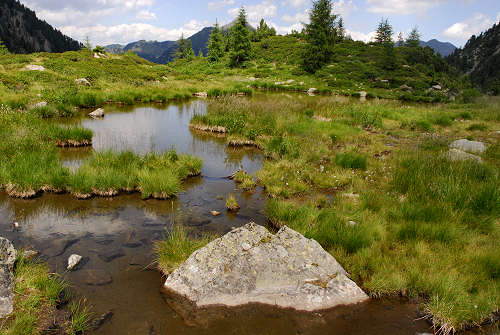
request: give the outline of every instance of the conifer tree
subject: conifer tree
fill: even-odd
[[[420,39],[421,37],[417,27],[414,27],[410,33],[407,39],[406,38],[406,43],[408,47],[415,48],[420,46]]]
[[[186,38],[185,40],[184,35],[183,33],[178,41],[178,45],[177,58],[184,58],[186,53]]]
[[[276,34],[276,30],[273,28],[268,26],[264,19],[261,19],[259,26],[253,35],[253,40],[257,42],[268,37],[277,35]]]
[[[239,12],[239,15],[235,24],[232,29],[231,34],[231,40],[230,57],[232,66],[239,66],[245,61],[249,59],[251,47],[250,32],[247,26],[246,10],[242,7]]]
[[[389,24],[388,19],[383,20],[385,19],[382,18],[378,25],[375,39],[376,43],[385,45],[388,44],[393,44],[392,36],[393,34],[393,29],[391,25]]]
[[[195,54],[192,47],[192,43],[191,40],[187,40],[185,43],[185,47],[184,54],[182,58],[189,60],[191,60],[194,58]]]
[[[207,48],[208,48],[208,58],[210,62],[216,62],[222,59],[225,52],[224,37],[219,26],[217,22],[212,30],[209,41]]]
[[[397,45],[399,47],[403,47],[405,44],[404,37],[402,32],[399,32],[398,36],[398,40]]]
[[[305,70],[312,73],[319,69],[328,62],[329,62],[332,56],[332,48],[338,36],[336,20],[338,16],[332,13],[332,9],[333,5],[331,0],[313,0],[313,7],[310,13],[310,23],[305,26],[305,40],[307,41],[307,45],[302,56],[302,64]]]
[[[0,38],[0,55],[7,55],[9,52],[8,48],[6,46],[2,40]]]

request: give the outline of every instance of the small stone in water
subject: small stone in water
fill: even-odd
[[[221,215],[221,213],[217,211],[213,210],[215,211],[211,211],[212,216],[217,216]]]
[[[82,259],[82,256],[76,254],[72,254],[68,259],[68,263],[67,270],[71,271],[72,270],[79,264]]]

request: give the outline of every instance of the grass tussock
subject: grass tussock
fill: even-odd
[[[15,290],[14,312],[0,323],[0,333],[8,335],[36,335],[44,333],[53,322],[57,320],[57,325],[62,332],[69,334],[81,334],[88,329],[91,313],[85,302],[71,303],[71,310],[67,312],[61,308],[69,299],[67,283],[56,275],[50,274],[46,265],[33,260],[25,260],[21,251],[16,262],[14,270]]]
[[[257,185],[253,177],[243,170],[239,170],[233,175],[233,179],[239,186],[241,188],[244,190],[251,190],[255,189],[256,185]]]
[[[164,274],[167,275],[173,271],[189,257],[196,250],[203,247],[213,239],[207,235],[200,238],[195,238],[189,235],[186,229],[181,224],[175,224],[169,232],[166,238],[161,241],[155,243],[155,252],[157,256],[158,269]]]
[[[241,208],[232,194],[231,195],[230,194],[226,200],[226,207],[228,211],[237,211]]]

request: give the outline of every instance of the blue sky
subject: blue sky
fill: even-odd
[[[284,34],[293,29],[301,30],[301,23],[307,22],[311,0],[215,0],[208,1],[190,0],[67,0],[21,0],[22,3],[36,11],[37,15],[70,36],[82,41],[88,36],[93,44],[126,43],[142,39],[151,40],[176,40],[183,32],[187,37],[207,26],[213,25],[216,19],[223,24],[231,21],[236,15],[239,7],[245,6],[248,13],[249,21],[255,25],[262,18],[277,29],[278,33]],[[388,18],[395,31],[406,34],[416,25],[425,41],[434,38],[444,41],[449,41],[458,46],[463,45],[472,34],[477,34],[487,29],[500,19],[500,0],[334,0],[334,10],[342,15],[349,33],[354,39],[369,41],[381,17]]]

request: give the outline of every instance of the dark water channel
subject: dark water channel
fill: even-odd
[[[0,234],[12,240],[17,247],[33,248],[39,251],[52,270],[64,276],[72,286],[77,295],[86,297],[97,316],[112,310],[114,316],[93,334],[305,334],[416,334],[430,331],[427,322],[417,319],[415,305],[398,300],[373,301],[354,307],[336,309],[319,313],[301,313],[262,306],[250,306],[229,310],[213,310],[205,316],[198,316],[205,321],[194,326],[192,320],[183,318],[168,305],[162,291],[163,278],[154,268],[153,241],[160,239],[174,221],[189,227],[194,234],[210,233],[223,234],[250,221],[265,225],[265,195],[260,188],[254,193],[241,192],[227,177],[241,167],[253,174],[262,167],[263,156],[254,149],[230,149],[225,144],[225,140],[191,131],[188,126],[192,115],[206,112],[206,104],[201,100],[176,105],[133,107],[107,107],[104,120],[90,120],[83,115],[68,122],[80,124],[94,131],[93,148],[97,150],[132,150],[141,154],[174,148],[179,152],[189,153],[200,157],[204,160],[202,176],[189,180],[177,199],[169,201],[141,200],[139,194],[125,195],[110,199],[96,198],[86,201],[76,200],[66,195],[46,195],[33,200],[12,199],[0,192]],[[61,150],[61,158],[68,166],[76,166],[92,152],[87,149]],[[234,194],[242,208],[236,216],[225,213],[224,200],[230,193]],[[68,257],[74,253],[84,256],[84,260],[78,271],[65,272]],[[14,233],[11,223],[18,221],[21,229]],[[211,217],[210,210],[224,212],[220,217]]]

